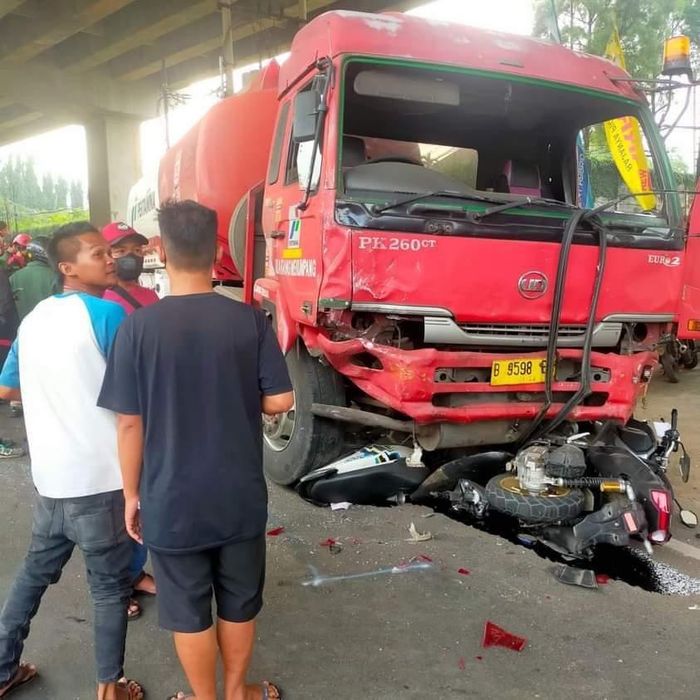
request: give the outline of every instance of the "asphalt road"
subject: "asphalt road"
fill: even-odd
[[[333,512],[306,504],[291,493],[272,486],[270,528],[284,527],[282,534],[269,538],[268,581],[251,679],[267,678],[279,682],[290,700],[493,698],[611,699],[667,697],[696,700],[700,695],[697,648],[700,596],[660,595],[615,579],[593,591],[562,585],[551,576],[552,563],[523,547],[419,507],[361,508]],[[49,590],[32,628],[25,657],[39,665],[41,677],[11,697],[20,700],[66,700],[94,698],[90,609],[80,557],[75,555],[60,582]],[[167,635],[158,630],[154,600],[145,600],[145,616],[130,624],[126,673],[144,683],[150,698],[162,698],[186,686]],[[0,461],[0,599],[5,594],[28,543],[32,490],[26,459]],[[700,430],[696,429],[700,406],[700,373],[697,369],[676,386],[656,381],[645,413],[650,417],[668,416],[673,404],[679,406],[686,447],[700,459]],[[671,567],[662,571],[684,591],[694,590],[700,573],[700,538],[677,523],[672,545],[655,551],[655,558]],[[528,639],[523,652],[480,646],[486,620]],[[696,472],[678,492],[683,502],[700,510],[700,478]],[[402,572],[310,584],[313,566],[319,576],[344,576],[397,567]],[[0,435],[21,437],[21,422],[0,406]],[[417,544],[406,542],[411,521],[420,532],[431,531],[433,539]],[[320,543],[331,537],[340,543],[340,551],[334,554]]]

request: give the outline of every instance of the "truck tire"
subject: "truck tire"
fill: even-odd
[[[520,490],[517,477],[509,474],[501,474],[492,478],[486,485],[486,494],[488,502],[492,508],[516,517],[523,521],[534,523],[549,523],[573,519],[580,514],[583,509],[585,496],[581,490],[558,487],[554,488],[555,493],[548,495],[535,495],[524,493]]]
[[[338,423],[314,416],[311,412],[311,404],[318,403],[345,406],[345,391],[339,375],[330,367],[311,357],[303,347],[295,347],[285,356],[295,395],[295,404],[293,409],[272,419],[264,417],[264,429],[263,452],[265,473],[274,482],[281,485],[292,485],[311,470],[324,466],[338,458],[343,450],[344,440],[343,427]]]
[[[674,354],[666,350],[661,356],[661,362],[664,374],[670,383],[679,383],[680,378],[679,373],[679,367],[678,362]]]

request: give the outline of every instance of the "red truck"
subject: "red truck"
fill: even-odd
[[[193,199],[217,210],[222,254],[213,272],[218,290],[268,310],[294,382],[296,405],[290,413],[265,423],[265,471],[274,482],[288,485],[317,478],[371,490],[389,479],[411,492],[426,475],[416,464],[443,465],[418,489],[425,494],[448,490],[455,505],[479,515],[493,509],[514,517],[555,548],[584,555],[600,542],[624,544],[632,537],[661,544],[669,538],[673,495],[666,473],[670,457],[679,452],[684,479],[690,466],[674,425],[653,427],[632,418],[637,401],[646,391],[656,365],[658,340],[679,326],[690,336],[700,337],[700,272],[664,146],[642,94],[625,72],[608,61],[539,40],[391,13],[378,15],[337,11],[318,16],[298,32],[284,64],[271,63],[244,91],[217,104],[161,160],[156,188],[136,187],[130,203],[130,222],[148,231],[155,205],[166,198]],[[623,117],[638,126],[648,168],[646,185],[654,194],[629,193],[621,169],[606,158],[605,123]],[[322,469],[357,444],[377,441],[410,446],[412,457],[364,470]]]

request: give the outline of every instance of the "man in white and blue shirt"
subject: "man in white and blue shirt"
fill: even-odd
[[[32,618],[48,585],[57,582],[76,545],[83,552],[94,608],[94,638],[99,700],[140,700],[144,693],[138,684],[123,678],[128,601],[132,584],[129,567],[133,547],[124,525],[124,502],[117,450],[115,414],[96,405],[105,372],[107,354],[126,312],[117,304],[100,298],[106,288],[116,283],[115,268],[107,243],[89,222],[77,222],[61,227],[50,241],[49,256],[63,280],[64,292],[40,302],[23,322],[0,375],[0,398],[19,398],[20,386],[32,464],[32,474],[37,493],[31,545],[0,614],[0,696],[35,677],[37,668],[20,660]]]

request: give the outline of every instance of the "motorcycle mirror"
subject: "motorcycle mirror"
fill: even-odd
[[[681,444],[682,450],[682,455],[679,461],[679,466],[680,470],[681,478],[684,483],[688,482],[689,478],[691,463],[690,457],[683,446]]]
[[[698,523],[698,518],[697,514],[693,511],[685,509],[680,510],[680,519],[683,525],[689,528],[693,528],[697,527]]]

